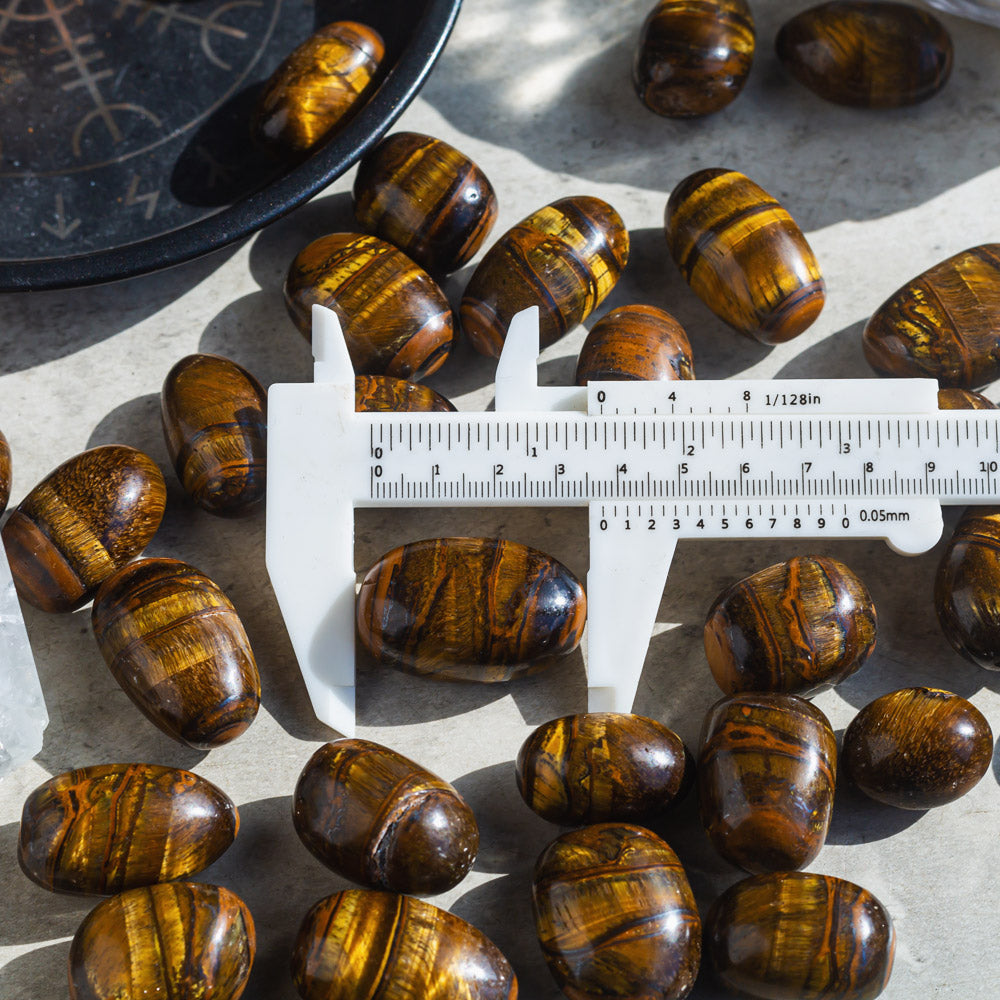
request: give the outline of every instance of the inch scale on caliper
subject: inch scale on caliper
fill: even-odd
[[[270,389],[266,564],[318,718],[347,736],[354,731],[354,508],[402,506],[589,506],[590,537],[587,643],[589,709],[630,712],[676,541],[681,538],[884,538],[898,553],[917,554],[934,546],[942,531],[941,504],[1000,502],[1000,414],[994,411],[938,411],[936,382],[929,380],[830,380],[639,382],[590,383],[587,388],[537,386],[538,327],[536,309],[519,314],[511,324],[496,373],[495,413],[355,413],[354,374],[335,314],[313,307],[314,384],[276,385]]]

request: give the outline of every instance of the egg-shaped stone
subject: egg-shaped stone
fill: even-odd
[[[693,764],[680,737],[661,723],[642,716],[623,713],[590,713],[557,718],[538,727],[526,740],[517,755],[516,774],[519,791],[529,807],[546,820],[567,825],[616,821],[644,823],[659,818],[687,791],[693,777]]]
[[[589,826],[562,834],[545,849],[535,867],[532,891],[536,930],[545,961],[563,992],[574,1000],[605,998],[656,998],[662,1000],[687,997],[694,984],[700,963],[701,922],[686,875],[674,851],[654,833],[634,825],[612,823]]]
[[[631,305],[612,310],[592,327],[582,346],[576,369],[576,385],[585,385],[590,381],[666,380],[686,380],[695,378],[691,347],[686,333],[680,323],[666,311],[647,305]]]
[[[23,872],[36,883],[49,890],[92,894],[111,894],[144,885],[183,879],[208,867],[233,843],[239,827],[239,814],[232,800],[214,784],[186,770],[138,763],[99,765],[72,770],[49,779],[29,795],[22,810],[17,857]]]
[[[776,39],[776,53],[795,79],[827,101],[843,105],[871,108],[888,108],[915,104],[936,94],[946,83],[952,70],[953,48],[949,34],[938,19],[925,10],[903,3],[868,0],[834,0],[797,13],[781,27]]]
[[[27,602],[44,611],[59,612],[73,611],[87,602],[110,574],[140,553],[152,539],[162,518],[166,502],[166,486],[157,464],[143,452],[124,445],[107,445],[88,450],[66,461],[33,488],[10,515],[1,532],[18,594]]]
[[[751,68],[755,47],[755,31],[753,17],[746,0],[660,0],[644,21],[633,66],[633,82],[638,96],[649,109],[666,117],[687,118],[703,116],[720,110],[737,97],[745,84]]]
[[[944,690],[916,687],[895,691],[877,698],[858,713],[845,732],[841,761],[842,767],[858,787],[869,796],[885,804],[910,809],[927,809],[955,801],[974,787],[991,766],[994,745],[991,728],[982,713],[968,700]]]
[[[465,878],[476,857],[479,840],[478,828],[471,809],[452,786],[413,761],[387,747],[362,739],[343,739],[325,745],[315,752],[300,775],[293,800],[293,820],[297,834],[312,854],[337,873],[365,886],[416,895],[430,895],[448,890]]]
[[[362,375],[385,375],[416,381],[437,370],[445,362],[453,343],[453,321],[448,301],[430,276],[396,248],[373,236],[345,233],[323,236],[306,246],[293,260],[283,289],[290,316],[307,338],[311,332],[311,308],[315,303],[331,308],[339,318],[355,372]]]
[[[1,430],[0,433],[0,514],[6,509],[10,493],[12,478],[11,453],[8,441]]]
[[[448,399],[427,386],[383,375],[367,375],[355,377],[355,410],[361,412],[453,412],[457,409]]]
[[[707,713],[702,733],[698,772],[702,820],[712,845],[725,860],[752,873],[803,868],[812,862],[824,844],[831,817],[836,776],[836,740],[828,719],[817,707],[795,695],[768,693],[746,693],[717,702]]]
[[[460,308],[462,329],[478,352],[498,358],[511,321],[518,312],[536,305],[539,309],[541,347],[551,344],[584,320],[610,294],[629,258],[629,233],[614,207],[595,197],[579,196],[561,199],[536,211],[509,230],[493,245],[476,268],[465,291]]]
[[[354,211],[359,224],[366,231],[394,245],[431,274],[440,275],[455,271],[471,260],[489,234],[495,222],[498,208],[496,194],[485,173],[468,157],[441,139],[410,132],[398,132],[387,137],[360,161],[353,189]]]
[[[483,933],[460,918],[425,901],[398,894],[372,890],[346,890],[321,900],[308,911],[296,938],[292,958],[292,976],[302,1000],[357,1000],[366,996],[382,1000],[518,1000],[517,979],[507,959]]]
[[[254,959],[256,942],[254,923],[246,904],[230,889],[202,883],[174,882],[132,889],[103,901],[86,917],[72,940],[69,962],[69,990],[71,1000],[139,1000],[146,998],[188,998],[200,1000],[237,1000],[244,992]]]
[[[172,558],[149,558],[126,565],[102,585],[92,608],[92,627],[102,654],[114,677],[137,706],[160,729],[178,741],[202,750],[229,742],[245,731],[257,714],[260,702],[260,678],[247,634],[231,601],[217,584],[195,568]]]
[[[385,51],[383,39],[373,28],[357,22],[341,21],[325,25],[292,52],[268,79],[259,98],[252,123],[253,133],[257,140],[279,152],[301,154],[315,147],[345,124],[362,103],[362,99],[370,89]]]
[[[903,285],[876,310],[862,332],[865,358],[880,375],[900,377],[932,377],[944,387],[977,388],[1000,377],[1000,242],[969,248],[937,264]]]
[[[888,913],[876,897],[859,886],[839,878],[804,872],[780,872],[753,876],[731,886],[711,907],[705,922],[705,956],[722,982],[742,995],[769,1000],[873,1000],[884,990],[892,971],[896,935]]]
[[[257,380],[245,369],[231,360],[211,354],[194,354],[177,362],[166,377],[161,392],[161,418],[166,443],[177,474],[185,490],[203,509],[215,514],[235,514],[244,512],[264,499],[266,484],[266,392]]]
[[[411,673],[456,680],[505,681],[551,664],[553,658],[572,652],[580,642],[586,616],[586,596],[578,580],[564,565],[546,554],[519,543],[497,538],[442,538],[424,540],[396,548],[382,556],[364,576],[357,601],[358,638],[375,660]]]
[[[718,596],[709,611],[704,629],[704,648],[715,680],[726,695],[746,691],[780,691],[807,696],[838,683],[858,670],[870,656],[876,643],[877,619],[873,598],[864,583],[846,565],[828,557],[802,556],[766,568],[730,586]]]
[[[974,410],[997,409],[996,405],[981,393],[971,390],[954,387],[939,389],[937,395],[938,409],[943,410],[970,409]]]

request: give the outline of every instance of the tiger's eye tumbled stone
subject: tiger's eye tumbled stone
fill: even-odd
[[[100,903],[84,920],[72,941],[69,963],[69,989],[71,1000],[137,1000],[156,997],[207,1000],[236,1000],[243,994],[253,962],[256,942],[254,924],[247,906],[236,894],[225,888],[201,883],[177,882],[132,889]]]
[[[669,251],[689,286],[716,315],[739,332],[766,344],[782,343],[804,332],[819,315],[825,300],[825,285],[812,251],[803,234],[788,212],[769,194],[741,173],[721,168],[710,168],[694,173],[680,182],[670,195],[664,216]]]
[[[382,1000],[446,1000],[518,1000],[517,979],[507,959],[483,933],[460,918],[419,899],[375,890],[346,890],[317,902],[305,917],[296,939],[292,959],[292,976],[302,1000],[357,1000],[365,996]]]
[[[166,487],[158,466],[147,455],[131,447],[109,444],[78,454],[55,469],[22,500],[3,526],[2,535],[17,591],[24,600],[43,611],[70,612],[86,603],[105,579],[144,548],[154,536],[162,518],[166,501]]]
[[[511,320],[517,313],[532,306],[539,306],[541,347],[548,346],[584,320],[610,294],[629,258],[629,233],[619,215],[609,204],[595,197],[580,196],[561,199],[533,213],[504,234],[486,254],[471,277],[460,306],[461,326],[477,352],[498,357]]]
[[[776,39],[776,53],[795,79],[824,99],[842,105],[872,108],[887,108],[915,104],[936,94],[946,84],[952,68],[953,52],[951,38],[941,23],[929,13],[909,4],[871,0],[832,0],[796,14],[781,27]]]
[[[521,795],[532,810],[549,821],[566,824],[620,821],[642,822],[661,816],[687,789],[688,756],[681,738],[665,726],[642,716],[620,713],[592,713],[557,718],[538,727],[521,746],[516,763],[516,778]]]
[[[453,412],[457,409],[448,399],[426,386],[387,376],[369,376],[355,377],[355,410],[361,412]]]
[[[1000,244],[995,243],[969,248],[943,261],[906,283],[879,307],[866,324],[863,335],[864,355],[871,366],[881,375],[901,377],[933,377],[944,387],[976,388],[1000,377]]]
[[[804,868],[817,856],[825,840],[832,810],[836,771],[836,739],[826,716],[812,704],[794,695],[746,693],[717,702],[707,714],[702,735],[698,770],[702,820],[712,845],[728,861],[751,872]]]
[[[834,877],[802,872],[783,872],[753,876],[731,886],[713,905],[705,921],[705,955],[725,985],[760,1000],[872,1000],[886,987],[892,970],[896,936],[888,912],[870,892],[854,884]]]
[[[845,680],[861,667],[872,653],[876,642],[877,618],[872,596],[861,580],[846,566],[831,558],[806,556],[770,566],[729,587],[715,601],[708,614],[703,634],[706,653],[715,680],[726,695],[746,691],[780,691],[806,696]]]
[[[613,310],[595,324],[584,342],[577,364],[576,385],[586,385],[588,381],[663,380],[686,380],[695,378],[691,347],[684,329],[675,318],[663,310],[648,305],[632,305]]]
[[[374,29],[356,22],[342,21],[326,25],[291,53],[268,80],[259,98],[253,121],[253,133],[259,141],[281,152],[302,153],[310,150],[348,120],[361,104],[361,97],[370,86],[384,55],[384,42]]]
[[[2,431],[0,431],[0,515],[5,510],[9,498],[12,478],[11,455],[9,444]]]
[[[161,391],[161,417],[166,444],[178,476],[185,490],[203,509],[216,514],[241,513],[264,499],[266,484],[266,391],[252,375],[232,360],[209,354],[195,354],[182,359],[168,373]]]
[[[479,838],[478,828],[471,810],[452,786],[404,756],[374,742],[357,739],[342,739],[318,749],[300,775],[293,802],[293,822],[301,840],[316,857],[338,874],[364,885],[407,894],[426,895],[445,891],[462,881],[476,858]]]
[[[217,786],[189,771],[149,764],[112,764],[76,769],[49,779],[29,795],[22,810],[17,858],[24,873],[37,884],[51,890],[92,894],[111,894],[143,885],[185,878],[211,865],[232,844],[239,827],[239,815],[233,802]]]
[[[290,315],[302,333],[310,337],[312,304],[327,306],[337,313],[356,374],[382,374],[416,381],[437,370],[447,358],[453,342],[452,315],[446,297],[430,277],[400,251],[376,237],[356,234],[332,234],[313,241],[293,259],[283,290]]]
[[[973,390],[958,388],[946,388],[938,390],[937,399],[939,410],[969,409],[973,410],[996,409],[996,405],[982,394]]]
[[[497,198],[488,178],[472,160],[442,140],[411,132],[398,132],[385,139],[361,160],[353,189],[355,217],[364,230],[393,244],[434,275],[448,274],[471,260],[490,232],[497,217]]]
[[[580,583],[565,566],[543,553],[515,542],[492,538],[445,538],[420,541],[391,550],[375,563],[363,579],[357,601],[358,636],[362,644],[376,660],[408,672],[456,680],[505,681],[548,665],[552,658],[572,652],[580,642],[586,616],[586,599]]]
[[[193,747],[207,749],[229,742],[243,732],[255,718],[260,702],[260,681],[249,639],[230,600],[216,583],[192,567],[175,559],[149,558],[126,565],[102,585],[92,608],[92,627],[101,652],[116,680],[145,715],[166,734]]]
[[[642,29],[633,68],[633,81],[639,97],[650,110],[667,117],[688,118],[706,115],[721,110],[741,92],[751,68],[755,45],[755,32],[752,14],[746,0],[660,0],[647,17]]]
[[[533,895],[536,930],[546,963],[563,992],[573,1000],[605,998],[685,998],[692,989],[700,964],[701,922],[686,875],[673,850],[651,831],[626,824],[600,824],[565,833],[548,846],[535,865]]]
[[[964,698],[942,690],[917,687],[895,691],[878,698],[861,710],[845,731],[841,766],[861,790],[874,799],[889,805],[910,809],[927,809],[954,801],[975,786],[989,768],[993,753],[993,736],[988,722],[975,706]]]

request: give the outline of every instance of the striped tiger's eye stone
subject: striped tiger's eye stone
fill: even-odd
[[[376,237],[356,234],[332,234],[313,241],[294,258],[283,289],[290,316],[303,334],[311,336],[311,306],[318,303],[337,312],[356,374],[385,375],[416,381],[436,371],[445,362],[453,343],[452,312],[442,291],[427,274],[400,251]]]
[[[540,857],[534,871],[533,898],[536,929],[546,963],[561,990],[573,1000],[595,998],[685,998],[692,989],[700,964],[701,922],[686,875],[673,850],[651,831],[626,824],[600,824],[565,833],[550,844]]]
[[[952,802],[972,789],[989,769],[993,753],[993,736],[988,722],[975,706],[960,696],[941,690],[917,687],[892,692],[876,699],[860,711],[845,731],[841,765],[861,791],[878,801],[902,808],[923,810]]]
[[[778,691],[808,696],[836,684],[857,671],[870,656],[876,643],[877,619],[872,596],[861,580],[844,564],[826,557],[804,556],[768,567],[727,588],[716,600],[709,611],[704,629],[704,645],[710,668],[721,690],[730,695],[745,691]]]
[[[609,204],[595,197],[580,196],[561,199],[533,213],[504,234],[486,254],[471,277],[460,307],[462,329],[478,352],[498,358],[511,320],[518,312],[533,306],[539,307],[541,347],[550,345],[584,320],[610,294],[629,258],[629,233],[619,215]]]
[[[344,21],[325,25],[289,55],[268,80],[258,100],[252,127],[255,139],[279,152],[302,153],[309,151],[346,123],[363,102],[361,98],[369,88],[384,55],[384,42],[374,29],[360,23]]]
[[[565,566],[543,553],[515,542],[492,538],[447,538],[424,540],[396,548],[379,559],[363,579],[357,601],[358,637],[374,659],[407,672],[455,680],[503,682],[549,665],[553,658],[572,652],[580,642],[586,616],[586,599],[581,584]]]
[[[593,713],[562,717],[539,726],[522,745],[517,758],[516,774],[519,791],[529,807],[544,819],[567,825],[613,821],[640,822],[658,818],[686,792],[693,777],[693,764],[679,735],[653,719],[622,713]]]
[[[29,795],[23,807],[17,855],[22,871],[33,881],[49,890],[93,894],[113,894],[139,886],[185,878],[208,867],[233,843],[239,827],[239,815],[233,802],[216,785],[188,771],[148,764],[114,764],[77,769],[51,778]]]
[[[865,358],[879,374],[898,377],[933,377],[944,387],[977,388],[1000,377],[1000,243],[973,247],[946,259],[905,284],[878,308],[864,328],[863,343]]]
[[[370,890],[347,890],[323,899],[313,906],[300,926],[292,957],[292,975],[302,1000],[357,1000],[361,997],[377,997],[381,1000],[446,1000],[518,1000],[517,979],[507,959],[483,933],[460,918],[419,899],[393,893]]]
[[[731,886],[713,905],[705,921],[705,954],[724,984],[750,997],[772,1000],[873,1000],[886,988],[892,969],[895,945],[894,925],[884,907],[868,890],[836,877],[800,872],[781,872],[753,876]]]
[[[9,444],[4,434],[0,430],[0,515],[5,510],[9,499],[12,479],[11,456]]]
[[[266,482],[266,391],[252,375],[236,363],[215,355],[197,354],[181,359],[168,374],[161,390],[161,417],[166,444],[178,476],[186,492],[207,512],[217,514],[240,514],[264,499]]]
[[[938,390],[937,399],[939,410],[969,409],[973,410],[996,409],[996,405],[982,394],[973,390],[958,388],[946,388]]]
[[[218,585],[194,568],[175,559],[151,558],[130,563],[105,582],[94,601],[91,624],[102,654],[116,680],[151,722],[174,739],[202,750],[229,742],[243,732],[255,718],[260,704],[260,681],[249,639],[231,602]]]
[[[101,902],[84,920],[73,939],[69,958],[69,989],[71,1000],[138,1000],[145,997],[188,998],[203,1000],[236,1000],[243,994],[253,963],[256,943],[254,923],[247,907],[237,895],[226,888],[200,883],[180,882],[133,889]]]
[[[945,85],[951,73],[953,58],[952,39],[939,21],[929,13],[909,4],[871,0],[834,0],[798,13],[783,25],[776,38],[776,52],[794,79],[827,101],[843,105],[872,108],[888,108],[914,104],[932,97]]]
[[[110,445],[87,450],[63,463],[36,486],[13,511],[1,531],[17,590],[24,600],[43,611],[64,612],[75,610],[87,602],[106,578],[144,549],[158,529],[166,505],[166,487],[158,466],[145,454],[128,446]]]
[[[444,892],[460,882],[470,870],[478,851],[479,833],[472,811],[453,787],[408,758],[374,742],[358,739],[342,739],[318,749],[300,775],[293,802],[293,822],[300,838],[313,855],[337,873],[360,884],[401,893],[426,895]]]
[[[457,409],[448,399],[426,386],[387,376],[368,376],[355,377],[355,409],[359,412],[453,412]]]
[[[785,342],[800,334],[815,321],[825,302],[825,285],[813,253],[798,225],[775,199],[743,174],[720,167],[698,171],[680,182],[669,197],[665,215],[666,235],[671,255],[690,287],[718,317],[742,334],[769,345]]]
[[[666,117],[687,118],[703,116],[720,110],[736,98],[743,88],[751,68],[755,46],[755,32],[752,14],[746,0],[660,0],[647,17],[642,29],[633,67],[633,80],[638,96],[649,109]]]
[[[836,772],[836,739],[827,717],[812,704],[794,695],[770,693],[748,693],[719,701],[708,711],[703,729],[698,767],[702,820],[712,845],[728,862],[752,872],[805,868],[817,855],[825,842],[832,810]]]
[[[411,132],[398,132],[385,139],[361,160],[353,189],[355,215],[362,229],[396,246],[432,274],[441,275],[455,271],[472,259],[493,227],[497,214],[497,198],[488,178],[472,160],[442,140]]]

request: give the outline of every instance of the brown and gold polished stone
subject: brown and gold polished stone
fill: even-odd
[[[953,387],[939,389],[937,396],[939,410],[946,410],[969,409],[973,410],[996,409],[996,405],[981,393],[972,390]]]
[[[9,498],[12,478],[11,455],[9,444],[2,431],[0,431],[0,515],[5,510]]]
[[[453,412],[457,409],[449,400],[429,387],[384,375],[360,375],[355,377],[355,410],[359,412]]]

